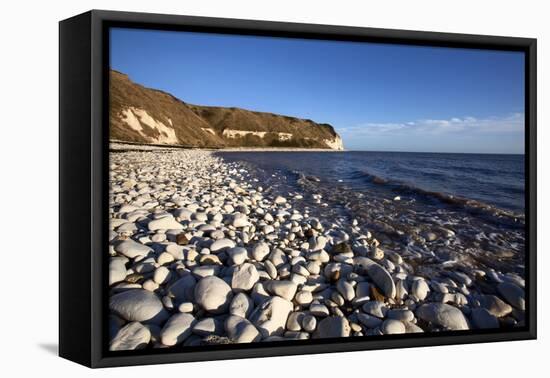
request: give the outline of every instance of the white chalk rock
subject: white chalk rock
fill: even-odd
[[[151,333],[149,329],[138,322],[131,322],[120,329],[110,343],[109,350],[114,351],[143,349],[147,346],[151,338]]]
[[[263,338],[275,335],[281,335],[284,331],[288,316],[293,309],[293,306],[291,302],[283,298],[275,296],[268,299],[256,308],[250,316],[250,319],[260,332]]]
[[[416,311],[417,317],[431,323],[449,330],[468,330],[469,326],[467,320],[461,310],[451,305],[439,303],[429,303],[420,306]]]
[[[186,313],[179,313],[170,317],[162,329],[160,334],[161,344],[168,346],[173,346],[181,343],[191,335],[193,327],[196,323],[196,319],[190,314]]]
[[[231,301],[233,295],[230,286],[223,280],[215,276],[210,276],[201,279],[196,285],[194,291],[195,301],[205,310],[214,314],[222,313],[226,311]]]
[[[177,221],[171,216],[164,216],[164,217],[150,221],[148,224],[148,227],[150,231],[163,230],[169,230],[174,229],[179,230],[183,229],[183,225]]]
[[[162,303],[155,293],[141,289],[131,289],[111,296],[109,300],[109,308],[111,312],[128,321],[147,322],[159,324],[167,318],[167,313],[164,309]]]
[[[149,247],[137,242],[131,239],[127,239],[115,245],[115,251],[129,258],[134,258],[140,256],[145,256],[154,250]]]
[[[238,291],[248,291],[252,289],[254,285],[260,278],[259,274],[256,268],[253,264],[245,263],[240,265],[234,269],[231,282],[231,286],[233,290]]]

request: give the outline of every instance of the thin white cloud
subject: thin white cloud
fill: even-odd
[[[462,118],[456,117],[448,119],[425,119],[399,123],[367,123],[350,127],[339,128],[338,131],[343,135],[384,135],[388,136],[395,135],[423,134],[442,135],[460,133],[498,134],[523,132],[524,128],[524,113],[514,113],[503,116],[496,116],[484,118],[479,118],[467,116]]]

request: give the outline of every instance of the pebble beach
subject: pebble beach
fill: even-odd
[[[525,325],[525,280],[519,273],[484,266],[466,266],[452,269],[442,264],[427,271],[409,257],[391,248],[359,219],[339,220],[331,216],[323,217],[322,198],[314,197],[320,208],[314,211],[302,205],[312,194],[295,191],[277,192],[263,185],[246,166],[237,162],[227,162],[213,151],[154,148],[123,148],[114,146],[110,152],[109,243],[109,311],[110,351],[152,348],[181,348],[189,346],[371,336],[413,333],[486,329],[507,329]],[[450,231],[441,238],[451,240],[456,236]]]

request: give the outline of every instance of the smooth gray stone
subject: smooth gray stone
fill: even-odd
[[[140,256],[145,256],[151,252],[153,252],[153,249],[143,244],[137,242],[131,239],[127,239],[117,243],[114,247],[115,251],[129,258],[134,258]]]
[[[216,314],[222,313],[226,311],[232,299],[233,295],[230,286],[223,280],[215,276],[210,276],[201,279],[195,286],[194,293],[196,303],[200,305],[205,310],[211,313]]]
[[[283,298],[275,296],[268,299],[256,308],[250,316],[250,320],[258,329],[264,338],[275,335],[280,335],[284,332],[288,316],[293,309],[293,306],[291,302]]]
[[[190,314],[186,313],[179,313],[170,317],[162,329],[160,335],[161,343],[167,346],[173,346],[182,343],[185,339],[191,335],[194,326],[197,320]]]
[[[469,328],[468,322],[461,310],[451,305],[440,303],[429,303],[420,306],[416,311],[417,317],[426,321],[442,327],[448,330],[468,330]]]
[[[386,297],[390,298],[394,298],[396,295],[396,288],[393,279],[388,271],[379,264],[373,263],[367,267],[367,275],[371,278],[378,288],[380,288],[382,292]]]
[[[383,322],[381,327],[381,331],[385,334],[401,334],[406,333],[406,329],[404,324],[401,321],[393,319],[388,319]]]
[[[497,290],[504,300],[511,305],[516,308],[521,310],[525,310],[525,293],[523,289],[515,284],[508,282],[504,282],[497,285]]]
[[[109,310],[113,313],[128,321],[145,322],[160,324],[168,317],[168,315],[157,295],[149,291],[141,289],[131,289],[111,296],[109,300]]]
[[[499,328],[500,325],[497,317],[490,313],[487,309],[483,308],[476,308],[472,310],[470,315],[474,326],[479,329],[495,328]]]
[[[149,329],[138,322],[129,323],[119,330],[113,339],[110,343],[109,350],[114,351],[143,349],[148,345],[151,338],[151,334]]]
[[[225,329],[229,338],[234,342],[238,343],[242,343],[259,342],[261,339],[261,335],[257,328],[249,321],[247,319],[232,315],[226,319],[225,324]]]
[[[333,338],[346,337],[350,336],[351,328],[348,321],[345,317],[337,316],[331,316],[325,318],[318,323],[317,329],[313,335],[313,338]]]

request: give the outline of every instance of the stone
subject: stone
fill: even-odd
[[[355,288],[356,293],[356,297],[361,298],[368,297],[370,294],[370,285],[369,283],[364,281],[365,282],[358,282]]]
[[[289,316],[288,317],[286,324],[286,329],[290,331],[299,331],[302,329],[301,326],[301,322],[303,318],[306,315],[302,312],[291,312]]]
[[[235,315],[230,315],[225,321],[225,328],[227,335],[233,342],[238,343],[242,343],[259,342],[262,338],[260,333],[256,327],[252,323],[246,319]]]
[[[315,316],[322,317],[328,316],[330,313],[328,309],[324,304],[316,303],[312,303],[309,308],[310,313]]]
[[[251,255],[254,260],[259,261],[263,261],[268,254],[269,256],[270,250],[269,246],[267,243],[263,242],[258,242],[260,243],[255,244],[253,248],[252,247]]]
[[[285,299],[289,300],[289,301],[293,299],[296,293],[297,289],[297,284],[291,281],[284,280],[282,281],[274,280],[270,280],[263,284],[265,288],[270,294],[277,295]]]
[[[287,202],[286,198],[285,198],[281,196],[277,196],[274,201],[275,204],[278,205],[285,204]]]
[[[109,302],[109,308],[112,313],[128,321],[145,322],[159,324],[169,317],[157,295],[149,291],[141,289],[133,289],[118,293],[110,297]]]
[[[471,312],[470,316],[473,324],[476,328],[481,329],[499,328],[499,322],[497,317],[490,313],[487,309],[483,308],[474,308]]]
[[[398,320],[402,322],[412,322],[414,319],[414,313],[411,311],[407,309],[389,309],[386,315],[388,317],[386,318]]]
[[[216,314],[222,313],[226,311],[231,301],[233,295],[230,286],[223,280],[215,276],[210,276],[201,279],[196,285],[194,290],[195,302],[205,310],[211,313]]]
[[[177,280],[169,286],[167,291],[169,296],[173,298],[178,302],[189,301],[194,301],[194,289],[197,281],[192,274],[186,274]]]
[[[137,242],[131,239],[127,239],[123,241],[118,243],[114,247],[115,251],[129,258],[133,258],[141,256],[145,256],[154,251],[153,249],[147,246]]]
[[[253,264],[247,263],[238,266],[234,269],[231,282],[231,288],[236,291],[247,291],[251,290],[260,277],[258,272],[256,268]]]
[[[209,254],[205,255],[200,255],[199,260],[199,264],[204,265],[222,265],[222,264],[219,257],[216,255],[212,254]]]
[[[109,285],[113,285],[115,283],[125,280],[127,272],[125,262],[120,258],[111,258],[109,265]]]
[[[250,320],[258,329],[262,335],[263,338],[275,335],[281,335],[284,331],[288,316],[293,309],[292,302],[277,296],[275,296],[268,299],[256,308],[250,316]]]
[[[183,229],[183,225],[177,221],[171,216],[164,216],[164,217],[150,221],[148,224],[149,231],[166,230],[179,230]]]
[[[423,279],[415,279],[413,283],[411,289],[411,293],[414,297],[420,301],[423,301],[427,296],[429,292],[429,287],[425,280]]]
[[[423,320],[444,328],[447,330],[468,330],[469,328],[468,322],[461,310],[451,305],[440,303],[429,303],[420,306],[416,311],[416,316]]]
[[[248,258],[248,253],[246,249],[242,247],[235,247],[227,250],[227,253],[231,259],[233,263],[233,264],[238,265],[243,264]]]
[[[220,252],[227,249],[235,247],[235,243],[233,240],[225,238],[224,238],[216,240],[214,243],[211,244],[210,249],[211,252],[216,253]]]
[[[197,320],[190,314],[186,313],[178,313],[170,317],[162,329],[160,334],[161,344],[168,346],[173,346],[181,343],[191,335],[194,326]]]
[[[192,330],[193,333],[200,336],[207,336],[213,334],[221,334],[221,324],[216,319],[211,317],[207,317],[197,321],[193,327]]]
[[[236,228],[240,228],[249,226],[250,224],[246,215],[241,213],[235,213],[233,216],[232,222],[232,226]]]
[[[406,333],[422,333],[425,331],[417,325],[411,322],[403,322],[403,325],[404,323],[406,329]]]
[[[312,332],[316,329],[317,323],[317,321],[315,317],[311,315],[305,315],[302,319],[302,329],[307,332]]]
[[[313,300],[313,296],[311,292],[303,290],[296,293],[295,298],[296,303],[303,306],[305,305],[309,305],[312,301]]]
[[[396,295],[396,289],[395,284],[391,276],[387,270],[379,264],[374,263],[367,266],[367,274],[386,297],[390,298],[394,298]]]
[[[377,317],[368,314],[362,313],[357,313],[357,318],[361,324],[362,323],[365,327],[370,328],[375,328],[381,325],[383,321],[383,320]]]
[[[244,293],[239,293],[234,296],[230,304],[229,309],[229,314],[237,316],[244,318],[248,318],[254,307],[253,300]]]
[[[482,307],[488,310],[492,314],[498,318],[506,316],[512,312],[512,308],[510,305],[503,301],[498,297],[494,295],[480,295],[477,299]]]
[[[178,311],[184,313],[192,313],[194,310],[194,306],[192,302],[182,302],[178,307]]]
[[[114,351],[143,349],[148,345],[151,338],[151,333],[149,329],[138,322],[131,322],[120,329],[110,343],[109,350]]]
[[[325,318],[318,323],[317,329],[313,335],[313,338],[335,338],[346,337],[350,336],[351,328],[348,321],[345,317],[339,316],[331,316]]]
[[[406,333],[406,327],[401,321],[393,319],[388,319],[383,322],[381,327],[381,331],[385,334],[402,334]]]
[[[153,278],[154,282],[155,282],[160,285],[164,284],[169,281],[171,275],[171,271],[167,268],[163,266],[161,266],[154,271]]]
[[[341,279],[336,283],[336,288],[338,291],[346,301],[352,301],[355,296],[355,291],[353,285],[349,282],[345,280]]]
[[[366,313],[379,318],[384,318],[386,315],[388,309],[387,308],[384,302],[376,301],[369,301],[365,303],[364,303],[362,307],[362,310]]]
[[[525,293],[523,289],[515,284],[508,282],[503,282],[497,285],[497,291],[502,297],[505,301],[514,307],[521,310],[525,310]]]

